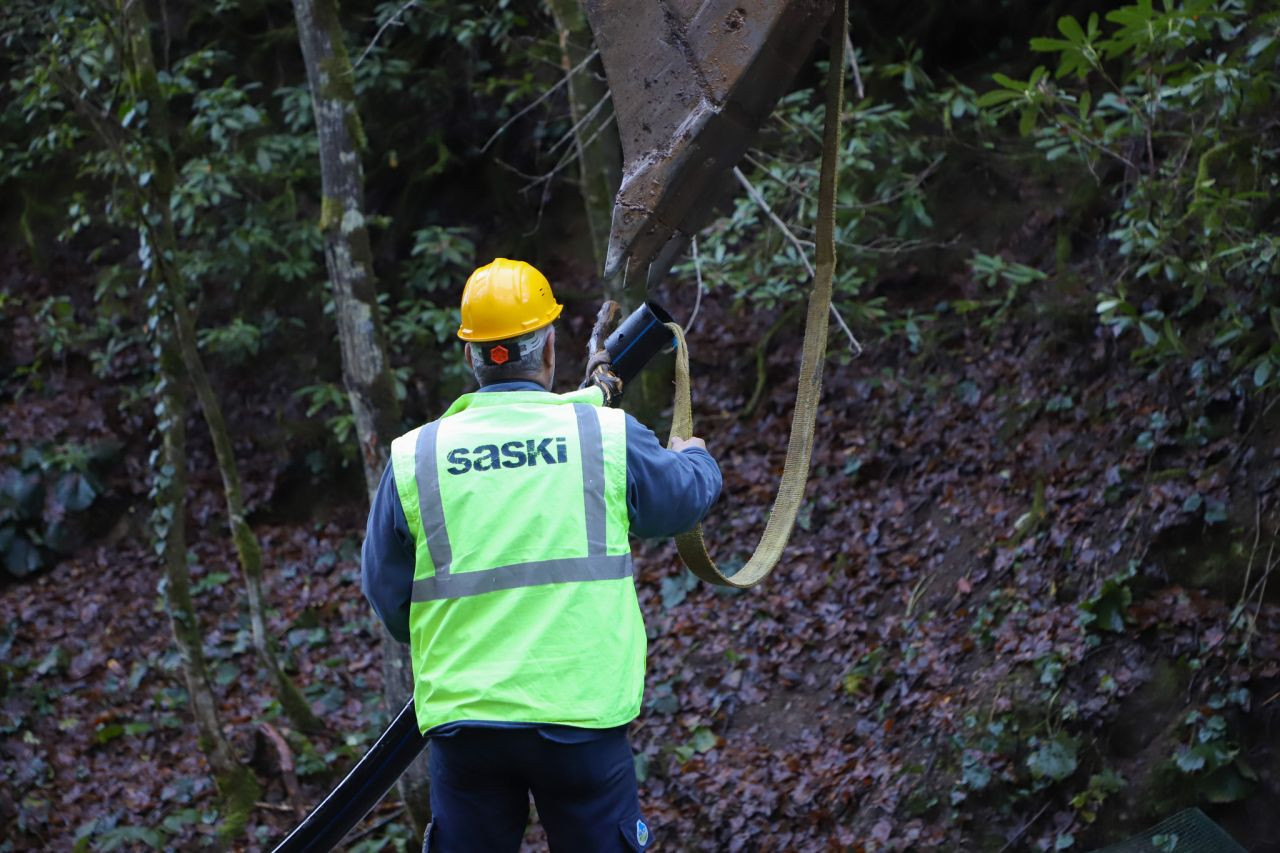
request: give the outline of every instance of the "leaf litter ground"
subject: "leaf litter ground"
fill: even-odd
[[[665,542],[638,545],[639,591],[651,634],[646,705],[632,729],[643,804],[664,850],[1035,849],[1115,838],[1153,822],[1162,773],[1178,758],[1181,786],[1254,850],[1280,834],[1264,804],[1278,796],[1276,741],[1265,736],[1280,705],[1277,586],[1267,584],[1276,536],[1276,412],[1238,394],[1131,366],[1123,348],[1088,331],[1028,315],[991,333],[943,314],[922,353],[894,338],[851,362],[829,361],[806,506],[783,565],[757,590],[730,593],[695,583]],[[4,694],[0,710],[0,812],[14,848],[186,848],[213,839],[216,799],[189,722],[180,671],[156,585],[161,573],[145,533],[145,424],[114,414],[114,392],[76,380],[73,371],[44,394],[4,400],[7,440],[119,438],[129,450],[109,486],[126,508],[103,536],[52,570],[2,590]],[[292,671],[332,731],[306,740],[286,729],[253,655],[211,455],[192,420],[191,567],[222,718],[265,786],[245,849],[269,848],[296,820],[276,749],[261,726],[281,731],[300,781],[300,805],[315,803],[385,725],[376,641],[357,578],[363,512],[355,496],[309,520],[277,521],[269,514],[283,461],[257,436],[271,429],[269,393],[235,395],[247,484],[266,558],[274,632],[283,639]],[[725,473],[725,495],[708,520],[708,539],[723,564],[741,563],[760,532],[784,457],[799,331],[780,337],[768,354],[769,393],[751,418],[735,417],[751,392],[743,346],[769,323],[737,316],[704,299],[700,333],[692,337],[698,424]],[[1245,786],[1215,789],[1194,746],[1217,743],[1194,716],[1223,719],[1237,753],[1211,770]],[[370,850],[398,837],[383,805],[352,846]],[[1105,770],[1121,774],[1130,791],[1093,781]],[[566,322],[585,337],[589,311]],[[1218,553],[1229,554],[1227,570],[1209,571]],[[1151,693],[1170,680],[1172,702]]]

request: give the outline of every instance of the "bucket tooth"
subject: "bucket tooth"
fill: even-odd
[[[675,256],[661,250],[671,242],[682,243],[701,226],[720,178],[737,164],[751,140],[810,53],[820,28],[832,12],[831,0],[585,0],[586,10],[609,82],[624,156],[623,178],[615,202],[604,275],[613,278],[628,261],[647,270],[651,281],[663,276]]]

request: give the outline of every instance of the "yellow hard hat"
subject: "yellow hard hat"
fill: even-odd
[[[461,323],[457,335],[465,341],[484,342],[513,338],[551,324],[561,313],[563,306],[556,302],[547,278],[528,262],[497,258],[490,263],[475,270],[465,284],[461,302]]]

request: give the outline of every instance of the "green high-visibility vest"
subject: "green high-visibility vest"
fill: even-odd
[[[529,722],[604,728],[624,724],[638,715],[643,689],[646,637],[635,590],[628,536],[625,417],[621,411],[602,407],[598,388],[562,395],[536,391],[478,393],[461,396],[441,418],[394,440],[391,454],[396,486],[417,551],[409,624],[417,719],[422,731],[456,721]]]

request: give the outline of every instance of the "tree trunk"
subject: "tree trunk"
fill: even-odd
[[[373,495],[389,454],[389,442],[399,433],[400,417],[392,377],[386,358],[369,237],[362,208],[364,181],[361,160],[364,138],[351,81],[352,69],[342,38],[335,0],[292,0],[310,85],[320,150],[323,195],[320,227],[324,237],[326,261],[333,291],[342,357],[344,381],[353,410],[368,494]]]
[[[145,207],[139,199],[142,221],[138,224],[143,272],[152,287],[148,308],[155,320],[156,339],[153,343],[158,378],[157,428],[161,437],[160,466],[154,471],[152,491],[157,503],[154,518],[157,551],[162,555],[166,574],[166,608],[183,665],[190,705],[197,726],[198,740],[209,761],[223,801],[224,818],[219,834],[228,839],[241,834],[261,790],[252,772],[240,764],[220,725],[215,694],[209,684],[202,651],[203,636],[191,596],[185,533],[186,482],[186,399],[182,389],[181,357],[176,344],[176,321],[169,308],[181,293],[180,281],[173,273],[171,257],[176,244],[168,201],[175,182],[165,103],[159,89],[145,7],[135,0],[118,0],[128,52],[125,68],[140,99],[149,102],[149,153],[154,165],[153,194]]]
[[[308,733],[322,733],[327,728],[314,714],[302,693],[281,666],[278,647],[266,627],[266,603],[263,589],[262,550],[258,539],[246,520],[239,471],[232,444],[220,404],[209,380],[197,347],[194,321],[181,288],[175,285],[172,294],[177,342],[188,377],[196,392],[205,421],[210,431],[221,476],[227,508],[229,529],[245,580],[253,643],[259,659],[270,675],[283,710],[296,729]]]
[[[305,732],[321,732],[325,728],[311,710],[301,692],[280,665],[278,650],[266,630],[265,599],[262,590],[262,554],[259,542],[246,521],[238,467],[219,402],[209,380],[196,344],[195,322],[187,305],[186,283],[173,264],[177,246],[169,201],[176,179],[167,101],[158,84],[145,6],[134,1],[127,8],[136,86],[140,98],[149,104],[154,179],[149,200],[156,222],[152,232],[157,270],[165,280],[176,333],[174,341],[212,437],[227,504],[229,529],[244,576],[253,640],[258,657],[271,676],[280,704],[295,728]]]
[[[378,306],[370,243],[363,212],[363,176],[361,159],[364,137],[355,101],[350,60],[344,44],[335,0],[293,0],[299,40],[307,70],[319,143],[322,179],[321,229],[324,237],[326,262],[334,295],[345,385],[352,408],[368,496],[372,500],[400,424],[400,412],[386,355]],[[394,641],[380,625],[383,654],[384,705],[389,717],[397,713],[413,690],[408,648]],[[400,779],[400,795],[419,835],[430,819],[428,763],[424,753]]]
[[[173,327],[167,318],[157,323],[158,338],[154,344],[158,374],[156,415],[161,441],[160,465],[154,470],[152,490],[157,504],[153,519],[157,548],[164,562],[166,607],[176,645],[181,657],[189,702],[196,725],[198,742],[207,757],[223,801],[223,821],[218,833],[228,839],[240,836],[261,790],[251,771],[241,765],[223,732],[217,710],[217,698],[210,686],[202,650],[203,636],[191,596],[185,533],[186,479],[185,424],[187,401],[182,389],[182,366],[174,340]],[[166,286],[154,265],[150,277],[157,297]],[[155,299],[153,310],[167,315],[163,302]]]
[[[609,91],[596,61],[570,77],[567,85],[571,119],[576,130],[574,142],[578,157],[580,186],[597,270],[603,270],[611,223],[613,203],[621,178],[621,147],[616,122],[609,120],[607,112],[595,121],[596,126],[578,125],[584,117]],[[580,65],[589,56],[592,37],[580,0],[546,0],[556,22],[561,50],[561,64],[566,74]],[[615,287],[619,293],[608,292],[606,297],[617,300],[621,296],[619,283],[607,283],[605,288]]]

